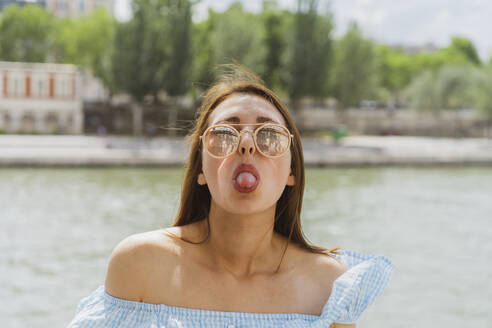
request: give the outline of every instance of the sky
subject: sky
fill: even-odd
[[[365,36],[379,42],[391,45],[406,45],[415,46],[433,43],[439,47],[446,47],[453,36],[462,36],[471,39],[483,60],[488,60],[492,55],[492,39],[490,35],[492,28],[492,0],[486,0],[372,0],[335,0],[327,1],[321,0],[318,2],[328,4],[334,17],[335,28],[334,33],[335,37],[339,37],[344,34],[350,22],[356,21],[363,31]],[[219,11],[225,10],[235,0],[202,0],[194,7],[193,20],[205,19],[209,8]],[[126,20],[131,17],[130,0],[115,0],[115,17],[120,20]],[[241,0],[245,9],[255,12],[261,11],[262,0]],[[297,0],[277,0],[280,7],[294,10]]]

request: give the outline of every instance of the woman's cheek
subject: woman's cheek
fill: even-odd
[[[230,172],[229,164],[227,159],[218,159],[208,156],[203,158],[202,166],[208,185],[209,191],[213,194],[221,193],[226,191],[230,182],[230,174],[227,172]]]

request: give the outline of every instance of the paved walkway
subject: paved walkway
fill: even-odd
[[[8,167],[31,166],[182,166],[187,155],[187,147],[183,138],[134,139],[130,137],[61,136],[0,135],[0,166]],[[492,139],[451,139],[391,136],[382,137],[374,136],[356,136],[343,139],[340,145],[335,145],[331,139],[303,139],[303,145],[306,166],[336,166],[399,165],[439,165],[443,164],[462,165],[492,165]]]

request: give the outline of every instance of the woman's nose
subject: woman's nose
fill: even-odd
[[[254,137],[254,133],[253,131],[245,130],[243,129],[240,133],[240,143],[238,148],[239,152],[243,155],[250,154],[248,155],[253,155],[256,149],[255,148]]]

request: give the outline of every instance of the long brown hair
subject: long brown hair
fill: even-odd
[[[181,226],[206,219],[209,230],[206,238],[198,243],[202,243],[209,237],[210,229],[210,224],[208,220],[211,198],[207,185],[201,185],[197,184],[197,178],[202,169],[202,162],[200,137],[208,126],[210,115],[217,106],[232,94],[253,94],[261,97],[275,106],[285,119],[288,128],[294,136],[291,146],[292,159],[291,164],[291,170],[296,180],[295,186],[286,186],[281,196],[277,202],[274,226],[274,231],[288,239],[282,258],[290,241],[311,252],[328,254],[335,253],[338,248],[328,250],[311,244],[306,239],[302,230],[300,217],[305,183],[305,173],[303,153],[300,135],[291,115],[276,95],[264,85],[263,81],[253,73],[237,65],[228,65],[233,71],[223,75],[219,82],[214,85],[207,91],[197,114],[196,123],[189,136],[190,148],[188,159],[185,168],[185,175],[181,195],[179,211],[173,226]],[[185,240],[192,243],[196,242]]]

